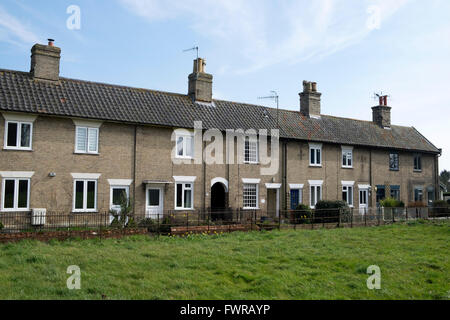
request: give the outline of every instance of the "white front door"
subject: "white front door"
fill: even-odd
[[[110,209],[118,213],[120,213],[121,209],[121,204],[124,198],[125,199],[129,200],[129,186],[112,186],[110,190]],[[113,215],[110,215],[110,224],[114,219]]]
[[[146,192],[146,218],[159,219],[157,218],[162,219],[163,213],[163,188],[161,187],[147,187]]]
[[[366,214],[368,209],[368,189],[360,189],[359,192],[359,210],[360,214]]]

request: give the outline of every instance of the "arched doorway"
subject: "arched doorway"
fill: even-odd
[[[216,182],[211,188],[211,216],[212,220],[225,220],[225,213],[227,206],[227,197],[226,186],[220,182]]]

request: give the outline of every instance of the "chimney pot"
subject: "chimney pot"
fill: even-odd
[[[48,39],[48,46],[54,46],[54,41],[56,40],[52,39]]]

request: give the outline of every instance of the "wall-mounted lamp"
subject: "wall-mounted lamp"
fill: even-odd
[[[55,177],[56,175],[56,173],[54,172],[50,172],[49,175],[49,177]]]

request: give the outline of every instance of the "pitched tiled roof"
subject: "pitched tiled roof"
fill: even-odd
[[[0,110],[32,113],[45,115],[66,116],[132,123],[192,128],[195,121],[202,121],[203,128],[234,129],[240,128],[245,129],[275,129],[277,125],[277,110],[261,106],[218,100],[214,100],[214,106],[195,103],[186,95],[84,81],[62,78],[59,84],[33,80],[29,73],[0,69]],[[384,129],[369,121],[356,120],[323,115],[318,119],[306,117],[298,112],[279,109],[280,137],[322,142],[413,150],[437,153],[438,149],[412,127],[392,126],[390,130]]]

